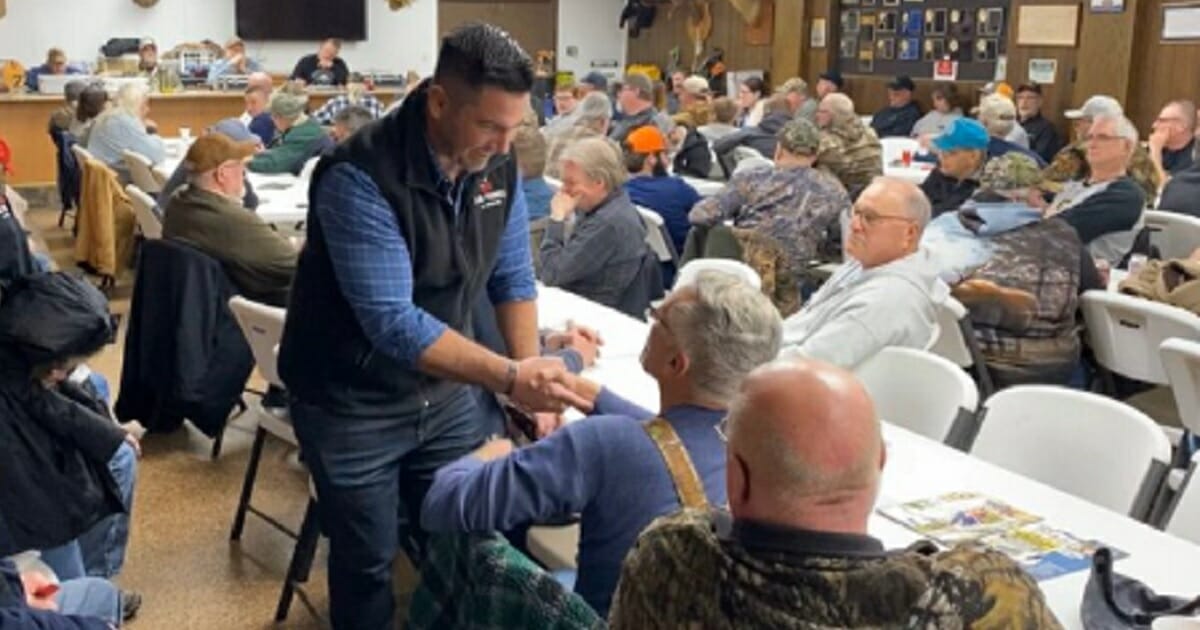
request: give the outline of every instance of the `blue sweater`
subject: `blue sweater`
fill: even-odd
[[[653,211],[662,216],[677,252],[682,253],[690,226],[688,215],[691,209],[701,198],[696,190],[679,177],[669,176],[631,177],[626,184],[627,191],[634,204]]]
[[[484,463],[470,454],[438,470],[422,507],[421,525],[432,532],[510,530],[518,526],[562,515],[581,513],[581,534],[575,590],[602,616],[606,617],[620,573],[622,562],[640,532],[656,517],[676,512],[680,507],[676,490],[660,453],[640,424],[655,415],[602,389],[591,417],[569,424],[548,437],[505,458]],[[667,410],[664,416],[679,434],[704,485],[710,504],[725,505],[725,449],[715,429],[725,412],[680,405]]]
[[[527,211],[529,222],[548,216],[550,212],[550,203],[554,192],[543,177],[530,177],[522,180],[522,186],[526,202]]]

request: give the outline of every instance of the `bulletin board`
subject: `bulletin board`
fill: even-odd
[[[946,55],[958,62],[958,80],[993,80],[997,57],[1006,54],[1006,42],[1011,12],[1009,0],[837,0],[838,68],[844,74],[892,76],[904,74],[916,78],[932,77],[934,61]]]

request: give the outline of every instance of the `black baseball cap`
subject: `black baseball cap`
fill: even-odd
[[[826,80],[836,85],[840,91],[844,85],[844,80],[839,70],[833,69],[820,74],[818,78]]]
[[[906,90],[911,91],[915,90],[915,85],[912,79],[906,75],[898,75],[887,85],[888,89],[895,90]]]
[[[1018,86],[1015,92],[1017,94],[1024,92],[1031,92],[1042,96],[1042,90],[1039,84],[1033,83],[1026,83]]]

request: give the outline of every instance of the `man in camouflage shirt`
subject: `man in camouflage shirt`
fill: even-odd
[[[865,532],[878,490],[885,455],[879,423],[867,392],[851,373],[816,361],[782,362],[758,369],[745,379],[722,428],[727,442],[727,490],[730,514],[689,511],[655,521],[642,534],[626,559],[609,619],[613,629],[700,628],[711,630],[734,628],[811,629],[839,627],[948,628],[1023,628],[1054,629],[1060,627],[1032,578],[1003,553],[966,545],[942,552],[925,543],[891,553]]]
[[[816,111],[816,122],[821,131],[816,163],[819,168],[832,174],[850,191],[857,192],[866,187],[873,178],[882,174],[882,153],[881,144],[874,130],[864,124],[854,111],[854,104],[846,94],[832,93],[823,98]]]
[[[789,121],[777,135],[779,141],[774,158],[775,167],[752,169],[736,174],[722,191],[697,203],[688,215],[692,225],[711,226],[732,221],[733,227],[753,229],[776,240],[788,253],[793,269],[803,269],[804,265],[823,254],[831,231],[836,231],[842,213],[850,210],[849,196],[836,179],[812,168],[819,143],[819,134],[814,125],[805,119]]]
[[[1043,172],[1045,179],[1051,182],[1062,183],[1087,180],[1091,173],[1086,159],[1087,149],[1086,137],[1094,118],[1100,115],[1123,116],[1123,108],[1115,99],[1105,96],[1093,96],[1087,100],[1081,108],[1065,112],[1065,116],[1072,121],[1073,130],[1076,140],[1058,152],[1051,163]],[[1135,148],[1128,169],[1128,174],[1142,190],[1150,204],[1157,198],[1163,182],[1144,144],[1139,143]],[[1062,189],[1060,185],[1054,192]]]

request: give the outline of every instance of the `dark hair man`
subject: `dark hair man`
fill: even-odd
[[[539,357],[534,281],[528,238],[527,214],[511,143],[527,110],[533,74],[531,59],[507,33],[491,25],[475,23],[458,28],[443,39],[434,76],[416,87],[396,113],[360,130],[328,153],[313,172],[306,244],[300,256],[279,356],[280,372],[293,398],[291,408],[295,429],[316,484],[324,530],[330,537],[329,581],[332,626],[336,629],[375,630],[393,627],[392,566],[397,550],[420,532],[411,530],[435,470],[480,445],[484,436],[472,386],[504,394],[533,411],[556,411],[580,400],[563,386],[568,372],[560,359]],[[485,292],[495,307],[497,322],[511,358],[500,356],[471,341],[471,308]]]

